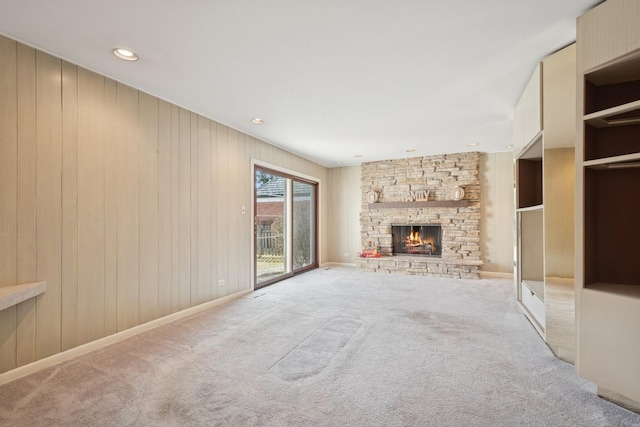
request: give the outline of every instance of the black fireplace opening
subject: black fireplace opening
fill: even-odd
[[[440,224],[404,224],[402,225],[392,225],[393,251],[393,255],[411,255],[424,256],[441,257],[442,253],[442,229]]]

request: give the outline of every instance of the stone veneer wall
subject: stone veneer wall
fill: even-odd
[[[362,207],[360,219],[361,226],[362,246],[367,246],[369,241],[380,247],[382,258],[358,258],[357,266],[369,271],[426,275],[438,277],[478,279],[481,264],[480,239],[480,212],[479,153],[472,152],[363,163],[362,168]],[[442,258],[405,255],[392,256],[391,224],[442,224]],[[464,199],[469,205],[465,207],[418,207],[420,202],[408,202],[385,206],[385,202],[402,202],[409,191],[430,190],[428,201],[452,201],[452,191],[458,186],[464,189]],[[377,203],[370,204],[368,198],[370,191],[377,191],[379,196]]]

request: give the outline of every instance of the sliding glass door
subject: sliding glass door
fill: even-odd
[[[315,244],[316,240],[315,225],[316,210],[315,203],[316,198],[315,189],[316,185],[294,180],[293,185],[293,268],[295,270],[302,269],[313,264],[316,258],[315,253]]]
[[[289,175],[263,168],[255,167],[255,195],[254,199],[255,211],[254,225],[255,239],[255,256],[256,288],[262,287],[297,273],[317,267],[317,183],[308,181]]]

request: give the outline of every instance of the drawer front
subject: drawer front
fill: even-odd
[[[545,323],[545,305],[543,301],[527,287],[525,283],[522,283],[522,293],[521,302],[544,330],[546,328]]]

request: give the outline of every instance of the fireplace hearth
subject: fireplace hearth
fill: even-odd
[[[393,255],[406,255],[417,256],[438,257],[442,257],[442,227],[438,224],[400,224],[398,225],[392,225]]]

